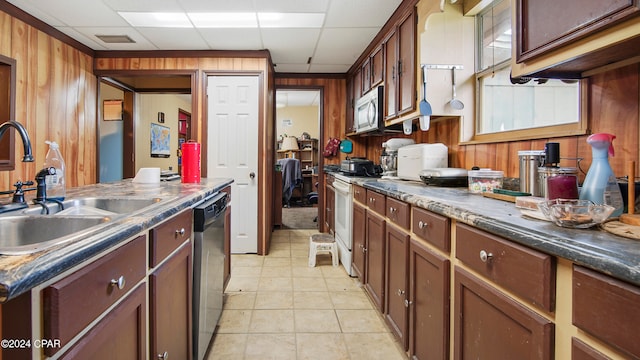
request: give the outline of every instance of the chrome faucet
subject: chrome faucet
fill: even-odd
[[[24,151],[23,162],[33,162],[34,160],[32,154],[32,150],[30,141],[29,136],[26,130],[23,125],[16,121],[10,120],[0,125],[0,140],[5,132],[9,127],[14,127],[19,134],[22,140]]]

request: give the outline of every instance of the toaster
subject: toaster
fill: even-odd
[[[409,180],[414,180],[421,181],[420,172],[425,169],[448,168],[448,147],[441,143],[426,144],[424,143],[404,146],[398,149],[397,162],[397,175],[400,179]]]

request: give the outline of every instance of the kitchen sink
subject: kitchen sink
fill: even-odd
[[[18,215],[14,216],[6,216],[0,217],[0,254],[15,254],[28,253],[45,249],[49,247],[63,243],[72,239],[80,238],[92,230],[97,230],[91,228],[111,221],[111,217],[101,216],[57,216],[53,217],[38,215]]]
[[[62,202],[64,210],[55,202],[48,202],[47,206],[50,215],[54,214],[59,215],[104,215],[106,216],[118,214],[129,214],[134,213],[149,206],[157,203],[163,199],[157,198],[153,198],[99,197],[90,197],[86,198],[79,198],[66,200]],[[24,214],[43,214],[44,210],[41,206],[31,206],[29,209],[22,212]]]

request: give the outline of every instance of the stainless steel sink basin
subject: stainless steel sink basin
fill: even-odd
[[[7,254],[26,253],[45,249],[54,245],[60,244],[77,236],[80,237],[84,234],[87,234],[93,227],[110,221],[111,217],[99,216],[55,216],[57,217],[43,216],[18,215],[16,216],[6,216],[0,217],[0,254]]]
[[[119,198],[101,197],[90,197],[86,198],[71,199],[63,201],[64,211],[57,203],[51,202],[47,203],[50,215],[54,214],[81,215],[103,215],[126,214],[134,213],[142,209],[161,201],[161,198],[129,198],[123,197]],[[23,211],[23,214],[43,214],[43,208],[32,206],[30,209]]]

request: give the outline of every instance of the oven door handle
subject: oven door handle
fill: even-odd
[[[350,184],[345,183],[341,181],[334,181],[333,184],[334,189],[338,192],[339,192],[343,195],[349,195],[350,189]]]

